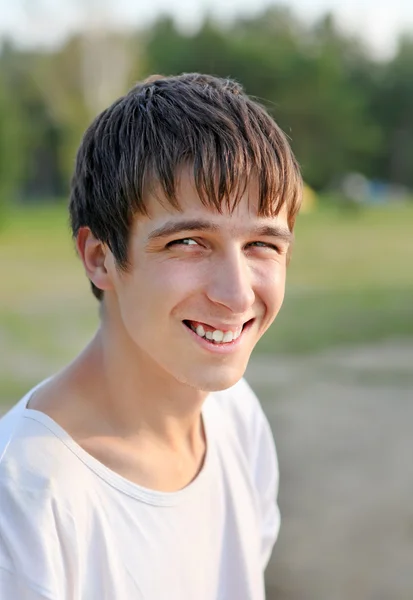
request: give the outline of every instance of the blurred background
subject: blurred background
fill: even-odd
[[[74,251],[67,224],[67,192],[76,150],[89,120],[136,82],[151,73],[171,74],[198,71],[235,78],[268,109],[289,136],[306,181],[304,207],[298,221],[285,305],[272,329],[260,343],[246,376],[260,397],[276,436],[281,472],[280,503],[283,518],[280,537],[267,572],[268,600],[411,600],[413,596],[413,182],[413,4],[407,1],[292,0],[284,5],[256,0],[187,0],[138,2],[131,0],[0,0],[0,408],[3,412],[31,386],[72,359],[91,336],[97,324],[97,307]]]

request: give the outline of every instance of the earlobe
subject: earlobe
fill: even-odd
[[[83,263],[86,274],[92,283],[100,290],[108,290],[113,288],[110,276],[107,267],[107,255],[110,251],[105,244],[96,238],[88,227],[82,227],[79,230],[76,240],[76,245],[78,253]]]

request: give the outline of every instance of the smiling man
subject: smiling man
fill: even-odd
[[[247,97],[237,83],[204,75],[188,74],[171,78],[154,77],[138,85],[96,118],[86,133],[79,150],[70,201],[71,222],[77,249],[100,306],[100,327],[89,345],[70,365],[29,392],[0,422],[0,598],[21,600],[263,600],[264,596],[264,571],[280,526],[276,500],[279,474],[271,431],[258,401],[242,377],[254,346],[271,324],[282,305],[292,233],[301,198],[301,175],[285,136],[262,107]]]

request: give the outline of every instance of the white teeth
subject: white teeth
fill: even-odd
[[[222,342],[225,343],[232,342],[234,337],[233,332],[229,331],[228,331],[224,334]]]
[[[212,339],[217,342],[222,342],[224,337],[224,333],[220,330],[215,330],[212,335]]]
[[[242,330],[242,328],[240,328],[233,334],[233,338],[234,340],[238,339],[241,334]]]
[[[200,324],[196,326],[191,324],[191,328],[198,336],[203,337],[211,341],[215,341],[217,343],[229,343],[239,338],[242,332],[242,326],[235,331],[228,331],[224,333],[222,330],[206,331],[202,325]]]
[[[196,332],[198,336],[203,337],[205,336],[205,331],[202,325],[198,325],[196,329]]]

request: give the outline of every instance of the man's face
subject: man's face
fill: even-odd
[[[113,289],[110,293],[109,307],[114,301],[120,316],[120,323],[142,357],[149,360],[158,375],[170,377],[197,389],[211,391],[228,388],[242,377],[254,346],[276,317],[284,297],[287,253],[291,236],[284,209],[277,217],[258,217],[256,209],[257,192],[254,185],[249,186],[234,213],[219,213],[203,206],[188,174],[184,173],[181,178],[178,197],[181,208],[181,213],[153,197],[148,201],[149,217],[137,217],[132,228],[129,253],[130,269],[125,273],[111,268]]]

